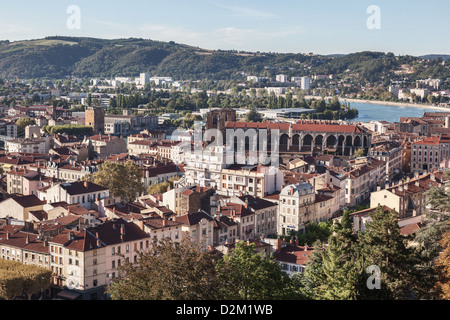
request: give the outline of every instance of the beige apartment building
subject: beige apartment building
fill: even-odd
[[[128,222],[122,219],[117,219],[95,227],[88,228],[80,232],[67,230],[49,240],[51,260],[51,269],[54,275],[52,280],[54,285],[68,289],[79,298],[93,300],[102,299],[105,293],[105,289],[117,275],[117,268],[125,261],[137,261],[137,251],[149,249],[149,236],[133,222]]]
[[[191,213],[176,217],[175,221],[181,223],[182,235],[183,238],[189,237],[191,241],[200,245],[201,245],[204,250],[206,250],[214,245],[214,219],[210,215],[203,211],[199,211],[197,212]]]
[[[386,162],[386,180],[391,180],[394,176],[402,171],[402,145],[395,141],[383,141],[385,142],[375,144],[370,150],[369,155],[374,158]]]
[[[281,191],[283,180],[283,172],[280,170],[266,166],[256,166],[232,165],[221,170],[220,178],[220,182],[218,185],[217,193],[221,195],[230,196],[250,195],[256,197],[262,198],[277,191]]]
[[[416,173],[414,178],[393,186],[386,185],[386,189],[377,191],[371,193],[370,207],[374,208],[379,205],[386,206],[397,211],[401,219],[422,215],[428,199],[426,193],[432,186],[440,186],[444,184],[444,177],[442,172],[432,172],[420,176]]]
[[[278,227],[277,234],[289,234],[290,231],[297,231],[304,230],[306,223],[313,219],[313,214],[315,211],[315,194],[313,186],[309,183],[302,183],[298,184],[292,184],[287,186],[281,191],[279,199],[279,205],[277,223],[278,221]]]
[[[419,172],[430,171],[440,168],[440,163],[445,160],[450,159],[450,135],[443,135],[437,136],[428,137],[420,141],[412,143],[411,150],[411,172]]]

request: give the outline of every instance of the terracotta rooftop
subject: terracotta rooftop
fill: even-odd
[[[177,219],[178,220],[169,220],[159,217],[149,217],[151,218],[146,218],[138,220],[140,221],[151,230],[155,230],[170,227],[177,227],[182,225],[183,223]]]
[[[17,196],[12,196],[11,199],[13,200],[21,206],[25,208],[33,207],[38,206],[42,206],[47,203],[45,202],[47,201],[42,201],[37,197],[34,195],[15,195]]]
[[[77,182],[67,183],[63,183],[59,185],[61,188],[65,190],[68,194],[73,196],[74,195],[91,193],[96,192],[105,191],[109,189],[107,188],[91,182],[79,181]]]
[[[81,232],[73,231],[66,231],[61,234],[54,237],[49,242],[60,244],[69,249],[80,251],[87,251],[102,247],[148,238],[149,236],[133,222],[128,222],[122,219],[112,221],[108,221],[98,226],[86,229]]]
[[[299,246],[289,243],[283,245],[279,252],[275,252],[273,255],[277,261],[282,262],[304,266],[305,266],[310,259],[311,255],[315,248],[309,247]]]
[[[209,215],[202,211],[197,211],[199,212],[190,213],[176,218],[176,221],[188,226],[197,225],[202,219],[206,219],[213,222],[213,218]]]
[[[353,125],[335,124],[313,123],[298,123],[292,125],[293,132],[305,131],[316,132],[339,133],[359,133],[363,131],[357,126]],[[261,123],[239,122],[227,122],[226,128],[236,128],[234,129],[244,128],[267,129],[274,130],[278,129],[282,131],[289,131],[290,123],[273,123],[269,122]]]

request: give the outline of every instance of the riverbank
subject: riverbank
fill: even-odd
[[[436,105],[423,104],[407,103],[383,101],[367,100],[352,99],[344,98],[339,98],[341,102],[360,103],[379,105],[391,106],[404,107],[418,108],[425,109],[431,109],[450,112],[450,108],[444,107],[434,106]]]
[[[386,101],[372,100],[354,99],[339,97],[340,102],[360,103],[378,105],[405,107],[417,108],[426,109],[431,109],[450,112],[450,107],[443,107],[427,104],[422,104],[403,102],[394,102]],[[305,99],[309,100],[312,99],[321,99],[321,96],[305,96]],[[325,97],[325,99],[330,99],[333,97]]]

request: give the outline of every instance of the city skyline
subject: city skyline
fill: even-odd
[[[293,1],[286,1],[279,3],[248,1],[244,3],[236,1],[192,1],[188,3],[178,0],[173,1],[169,4],[154,2],[138,3],[132,0],[125,3],[114,1],[65,1],[46,1],[37,3],[25,1],[4,4],[0,16],[0,39],[14,41],[36,39],[54,35],[62,36],[89,37],[110,39],[123,38],[142,38],[163,41],[171,41],[213,50],[233,50],[290,53],[343,54],[364,51],[392,52],[397,55],[450,54],[449,34],[444,31],[450,27],[450,23],[445,16],[450,8],[450,4],[435,0],[427,3],[416,1],[399,1],[392,3],[385,1],[347,1],[343,4],[325,0],[317,2]],[[374,5],[380,9],[379,28],[370,29],[367,24],[372,15],[367,9]],[[79,27],[68,28],[68,21],[74,13],[68,9],[72,6],[79,8]]]

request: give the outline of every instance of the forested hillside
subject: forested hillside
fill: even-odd
[[[381,82],[387,79],[399,79],[406,74],[411,79],[430,77],[446,78],[450,76],[448,65],[442,63],[442,58],[431,55],[429,59],[407,56],[395,56],[391,53],[373,52],[364,52],[345,55],[319,56],[321,55],[295,53],[289,54],[229,51],[212,51],[181,44],[140,39],[121,39],[111,40],[88,38],[60,37],[48,37],[44,39],[14,42],[0,41],[0,78],[10,79],[15,78],[23,79],[46,78],[53,79],[73,76],[82,78],[128,76],[133,77],[144,71],[156,76],[170,76],[182,80],[197,80],[202,79],[221,80],[240,79],[245,74],[273,77],[280,72],[289,76],[300,76],[318,74],[332,74],[343,79],[350,78],[362,82]]]

